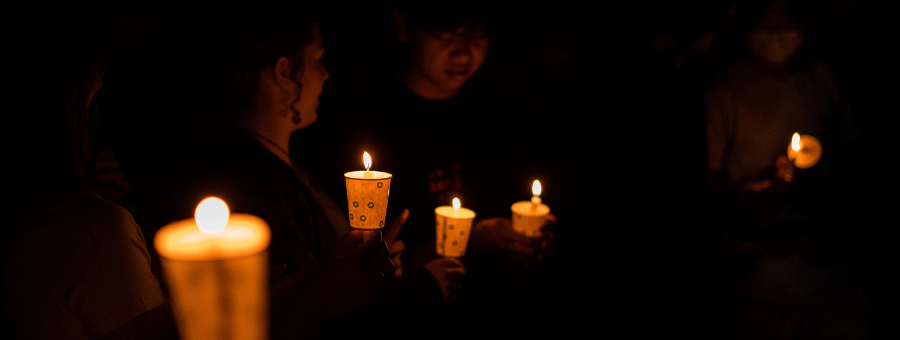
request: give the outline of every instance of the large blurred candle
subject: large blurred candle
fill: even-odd
[[[371,159],[366,151],[363,158],[366,170],[344,173],[347,191],[350,224],[352,228],[364,230],[375,230],[383,228],[385,224],[386,209],[388,201],[392,175],[386,172],[370,171]]]
[[[812,167],[820,160],[822,153],[822,148],[820,142],[816,137],[809,135],[801,135],[798,133],[794,133],[791,143],[788,148],[787,152],[789,161],[798,168],[805,169]]]
[[[181,338],[186,340],[203,339],[268,339],[269,320],[268,313],[268,255],[267,248],[270,241],[270,231],[268,225],[260,218],[246,214],[230,214],[226,202],[214,197],[209,197],[200,203],[195,212],[195,218],[182,220],[166,225],[157,232],[154,243],[160,257],[165,280],[170,290],[176,323]]]
[[[439,255],[451,257],[460,257],[464,256],[466,247],[475,213],[471,209],[462,208],[458,198],[453,198],[453,206],[442,206],[435,209],[436,217],[436,251]]]
[[[515,203],[511,206],[512,214],[512,223],[515,230],[527,236],[541,236],[540,228],[545,222],[545,217],[549,214],[550,210],[548,206],[541,203],[540,195],[542,190],[539,180],[535,180],[532,186],[532,190],[533,196],[531,201],[524,201]]]

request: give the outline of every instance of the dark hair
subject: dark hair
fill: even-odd
[[[210,57],[219,64],[219,69],[213,71],[221,75],[219,81],[226,96],[232,99],[227,110],[236,115],[244,114],[250,109],[259,85],[261,70],[273,66],[280,57],[289,57],[293,62],[291,73],[296,78],[304,63],[304,47],[313,41],[313,31],[318,18],[313,9],[295,7],[286,9],[274,6],[265,9],[251,10],[232,16],[223,16],[217,25],[221,30],[218,34],[217,42],[223,48],[217,49],[221,54]],[[300,79],[295,79],[298,85]]]
[[[489,37],[496,27],[499,16],[499,5],[497,1],[459,0],[454,1],[440,0],[398,0],[394,5],[398,12],[406,18],[408,25],[433,33],[454,32],[461,29],[466,32],[471,32],[476,29]]]
[[[749,31],[753,24],[764,17],[775,5],[784,5],[779,9],[784,10],[784,14],[790,17],[797,19],[801,26],[805,26],[807,3],[803,0],[743,0],[737,2],[735,8],[735,20],[739,28],[743,31]]]
[[[82,11],[68,12],[63,15],[52,15],[42,11],[20,10],[18,23],[5,30],[15,33],[3,43],[11,54],[5,64],[9,90],[3,94],[11,96],[7,102],[13,105],[7,112],[5,137],[11,139],[5,144],[10,154],[5,160],[15,172],[11,181],[13,193],[22,195],[87,189],[86,173],[90,152],[90,120],[88,107],[92,100],[92,92],[97,89],[112,53],[113,17],[106,11],[95,8],[87,8]]]

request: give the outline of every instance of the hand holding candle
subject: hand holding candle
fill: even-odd
[[[550,211],[549,207],[541,203],[540,195],[542,190],[539,180],[535,180],[532,186],[532,190],[533,196],[530,202],[526,201],[518,202],[512,205],[512,222],[514,230],[531,237],[542,235],[540,229],[546,222],[546,217]]]
[[[178,221],[165,226],[158,231],[154,241],[171,294],[176,323],[182,339],[262,339],[268,337],[268,254],[266,250],[270,239],[270,232],[267,224],[258,217],[245,214],[230,214],[226,202],[211,196],[200,203],[195,212],[195,218]]]
[[[436,241],[436,251],[439,255],[451,257],[459,257],[464,256],[475,213],[471,210],[462,207],[458,198],[453,198],[453,207],[447,206],[442,206],[435,209],[436,217],[437,240]]]

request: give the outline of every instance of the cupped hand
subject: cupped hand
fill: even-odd
[[[467,256],[495,261],[528,261],[535,258],[541,246],[542,237],[529,237],[513,230],[511,221],[507,218],[498,218],[483,219],[474,225],[468,247]]]
[[[559,239],[556,229],[557,219],[555,215],[549,214],[546,217],[544,225],[541,228],[541,237],[537,260],[542,261],[554,257]]]
[[[436,279],[442,291],[444,300],[449,301],[454,300],[458,291],[461,287],[461,281],[466,275],[464,265],[459,260],[452,258],[437,258],[423,265]]]
[[[320,302],[327,304],[334,315],[362,308],[372,303],[390,277],[394,276],[395,268],[388,256],[389,252],[386,243],[379,237],[372,237],[368,241],[357,247],[362,239],[364,231],[354,230],[341,239],[336,248],[336,255],[333,259],[323,261],[315,266],[305,283],[297,289],[307,292],[311,292],[319,298]]]

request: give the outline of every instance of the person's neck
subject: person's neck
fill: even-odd
[[[422,74],[410,68],[407,68],[399,73],[399,79],[403,86],[415,94],[423,98],[431,100],[444,100],[449,99],[456,95],[459,89],[451,90],[439,87],[429,80]]]
[[[769,76],[778,78],[783,77],[789,76],[794,71],[790,63],[777,64],[773,64],[759,59],[760,58],[751,58],[754,65],[761,71],[765,74]]]
[[[268,150],[289,165],[293,166],[290,157],[289,149],[291,132],[280,127],[283,125],[273,121],[267,121],[266,117],[273,119],[278,116],[273,113],[264,115],[260,114],[252,114],[242,121],[240,126],[256,139]],[[252,117],[262,117],[255,119]]]

